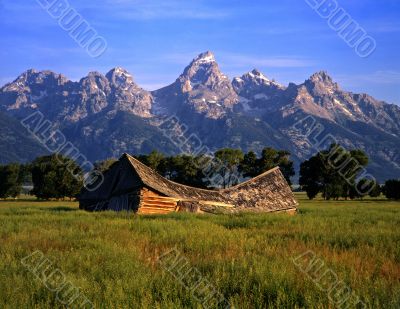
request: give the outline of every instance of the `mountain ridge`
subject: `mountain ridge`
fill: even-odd
[[[166,138],[157,129],[161,119],[174,115],[186,126],[185,135],[195,134],[210,150],[220,147],[237,147],[246,150],[260,151],[264,145],[284,148],[292,152],[297,165],[309,156],[314,145],[292,130],[298,119],[312,117],[328,129],[326,134],[330,134],[339,142],[349,148],[362,148],[372,157],[371,166],[381,179],[390,174],[400,174],[400,158],[395,154],[400,152],[400,107],[375,99],[367,94],[356,94],[343,90],[326,71],[316,72],[300,84],[291,83],[287,86],[282,85],[255,69],[231,80],[221,71],[213,53],[205,52],[194,58],[173,83],[155,91],[147,91],[135,83],[133,75],[121,67],[115,67],[106,73],[90,72],[78,81],[71,81],[63,75],[48,71],[27,70],[10,83],[0,88],[0,111],[19,120],[35,111],[40,111],[57,126],[66,132],[69,139],[77,145],[81,145],[88,153],[91,146],[99,155],[89,154],[93,160],[104,159],[109,156],[124,152],[141,153],[153,147],[170,154],[181,151],[173,140],[182,135],[182,129],[174,132],[175,136]],[[99,139],[107,140],[111,149],[107,151],[107,142],[99,144]]]

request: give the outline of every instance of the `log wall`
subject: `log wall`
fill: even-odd
[[[159,194],[146,188],[142,188],[140,195],[140,201],[139,208],[137,214],[165,214],[178,211],[178,207],[177,204],[178,200],[174,198],[166,197]]]

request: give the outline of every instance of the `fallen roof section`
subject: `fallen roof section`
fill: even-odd
[[[298,206],[291,189],[278,167],[272,169],[254,178],[230,188],[218,190],[208,190],[196,188],[180,184],[169,180],[163,177],[156,172],[128,154],[124,154],[122,158],[126,158],[130,163],[145,186],[156,191],[161,194],[183,200],[216,202],[215,205],[219,203],[232,205],[238,210],[269,211],[284,211],[294,209]]]

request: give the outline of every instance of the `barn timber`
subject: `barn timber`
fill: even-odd
[[[173,182],[163,177],[128,154],[124,154],[104,175],[103,183],[94,191],[83,189],[78,198],[81,209],[92,211],[112,210],[117,211],[131,211],[141,214],[163,214],[180,211],[199,212],[237,212],[241,211],[272,212],[280,211],[294,213],[296,212],[297,203],[289,186],[278,167],[270,170],[252,179],[230,188],[222,190],[207,190],[190,187]]]

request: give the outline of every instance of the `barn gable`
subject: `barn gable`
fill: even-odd
[[[84,189],[81,192],[78,197],[80,204],[80,208],[88,210],[104,210],[109,209],[120,210],[115,207],[110,208],[109,201],[114,200],[111,204],[115,204],[116,200],[121,197],[126,200],[125,194],[138,192],[143,185],[141,179],[134,169],[132,169],[130,162],[126,159],[122,158],[116,162],[104,173],[101,185],[96,190],[92,191]],[[97,187],[98,184],[94,183],[93,187]]]

